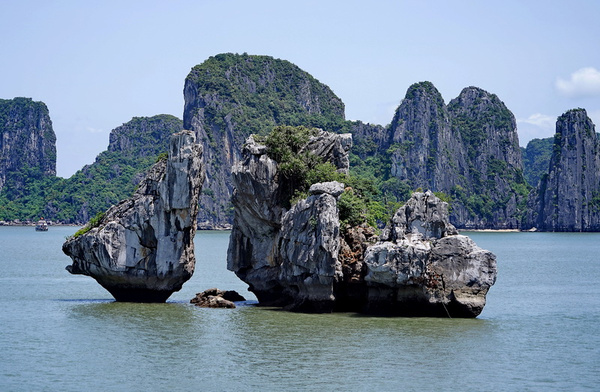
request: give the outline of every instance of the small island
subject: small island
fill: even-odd
[[[367,195],[348,185],[355,181],[348,173],[348,151],[353,143],[350,134],[337,134],[301,127],[278,127],[260,143],[251,136],[244,147],[244,159],[232,169],[235,188],[232,201],[235,215],[228,253],[228,268],[249,285],[261,305],[283,307],[288,310],[320,313],[336,311],[348,311],[402,316],[475,317],[484,309],[486,293],[496,280],[496,258],[491,252],[481,249],[469,238],[459,234],[449,221],[447,204],[430,192],[416,192],[407,203],[396,212],[380,235],[376,235],[376,228],[369,226],[362,206],[368,205]]]

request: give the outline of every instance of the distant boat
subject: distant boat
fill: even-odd
[[[36,231],[48,231],[48,225],[46,221],[42,219],[43,220],[39,220],[36,225],[35,228]]]

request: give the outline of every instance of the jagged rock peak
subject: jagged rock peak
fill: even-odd
[[[489,92],[481,88],[473,86],[470,86],[463,89],[457,98],[453,100],[457,104],[474,108],[483,108],[489,105],[500,105],[505,106],[503,102],[498,98],[496,94],[489,93]]]
[[[452,197],[453,201],[451,220],[458,228],[518,228],[522,215],[527,186],[522,171],[522,161],[514,116],[497,96],[477,87],[466,87],[458,97],[445,104],[439,92],[430,82],[421,82],[409,87],[405,98],[400,105],[390,126],[391,142],[387,150],[390,154],[391,174],[413,189],[421,188],[444,193]]]
[[[164,302],[174,291],[178,291],[194,272],[195,262],[193,238],[196,230],[196,218],[199,196],[204,178],[202,159],[202,147],[195,143],[195,134],[188,130],[171,135],[168,158],[160,161],[153,166],[132,197],[108,209],[106,213],[63,244],[63,252],[72,258],[73,263],[66,268],[71,273],[91,276],[114,296],[117,301],[150,302]]]
[[[386,240],[393,241],[411,236],[412,237],[417,236],[423,239],[437,239],[451,235],[455,235],[459,233],[454,226],[449,222],[448,204],[442,201],[430,191],[423,192],[415,192],[406,204],[395,213],[390,222],[383,235]]]
[[[432,82],[428,81],[423,81],[416,83],[412,84],[407,90],[405,97],[406,100],[418,101],[424,98],[429,100],[433,100],[436,104],[440,106],[444,105],[444,101],[442,95],[437,89]]]
[[[466,187],[468,175],[468,168],[465,159],[464,146],[459,132],[450,127],[448,111],[441,95],[431,82],[422,82],[412,85],[408,90],[405,98],[397,109],[395,116],[390,126],[391,138],[391,171],[392,175],[405,182],[413,189],[420,188],[446,192],[456,186]]]
[[[56,136],[53,130],[48,108],[43,102],[34,101],[30,98],[18,97],[10,100],[0,99],[0,191],[8,180],[10,187],[14,192],[24,187],[26,179],[33,177],[39,181],[46,176],[56,176]],[[26,167],[28,172],[24,173]]]
[[[470,160],[480,160],[479,166],[484,165],[490,156],[503,160],[511,167],[522,169],[521,155],[515,118],[513,114],[497,96],[477,87],[472,86],[463,89],[458,97],[450,101],[448,109],[453,119],[453,126],[459,130],[466,145]],[[481,145],[486,146],[485,154],[481,154]]]
[[[444,119],[447,114],[444,101],[442,95],[432,83],[428,81],[412,84],[408,89],[400,105],[396,110],[394,118],[391,125],[392,129],[406,122],[408,127],[415,126],[428,126],[429,122],[422,124],[417,124],[421,121],[412,121],[423,116],[429,119],[434,119],[438,117]],[[397,141],[398,138],[395,136],[393,141]]]
[[[536,228],[543,231],[600,231],[600,146],[594,125],[584,109],[572,109],[560,116],[557,121],[552,155],[548,174],[541,178],[537,191],[531,193],[529,201],[529,212],[527,221],[524,228]]]

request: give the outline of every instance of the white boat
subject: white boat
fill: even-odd
[[[48,225],[46,221],[42,219],[43,220],[39,220],[36,225],[35,228],[36,231],[48,231]]]

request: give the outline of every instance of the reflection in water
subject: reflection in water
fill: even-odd
[[[467,363],[470,356],[497,338],[495,321],[473,319],[385,318],[368,317],[351,314],[316,315],[292,313],[244,305],[235,309],[206,309],[178,303],[154,304],[140,304],[109,302],[72,303],[68,310],[71,325],[78,325],[78,331],[72,331],[71,338],[80,341],[87,339],[89,346],[101,358],[111,356],[111,352],[120,352],[113,360],[95,362],[95,367],[129,366],[131,376],[166,372],[165,363],[189,375],[178,382],[182,388],[202,385],[203,389],[229,389],[244,388],[270,390],[285,385],[292,389],[303,389],[308,385],[331,390],[332,380],[339,386],[364,385],[365,376],[373,388],[393,389],[401,379],[391,374],[403,374],[430,379],[430,365],[435,357],[436,371],[446,379],[440,385],[447,385],[448,377],[459,377],[453,369],[457,362]],[[174,378],[165,373],[164,383]],[[430,380],[431,385],[436,386],[436,380]]]
[[[330,390],[333,383],[339,386],[365,385],[365,378],[369,379],[369,388],[394,388],[401,379],[390,376],[404,371],[413,374],[421,372],[424,379],[430,378],[428,366],[434,355],[441,366],[448,366],[448,375],[452,375],[452,363],[447,360],[473,355],[470,350],[489,339],[494,327],[493,323],[482,320],[463,319],[459,320],[418,318],[412,319],[363,317],[350,314],[316,315],[291,313],[264,309],[251,309],[238,313],[237,326],[232,335],[227,337],[233,352],[229,359],[238,373],[243,375],[246,385],[257,388],[265,388],[283,385],[298,389],[307,385]],[[465,345],[466,335],[473,341]]]

